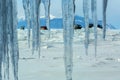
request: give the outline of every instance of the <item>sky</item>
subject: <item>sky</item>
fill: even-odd
[[[107,15],[107,23],[110,24],[114,25],[115,26],[119,26],[120,28],[120,9],[119,11],[120,0],[108,0]],[[62,0],[51,0],[50,13],[52,15],[57,17],[61,17],[62,15],[62,11],[61,6]],[[83,0],[75,0],[76,6],[76,13],[74,14],[81,16],[83,16],[83,8],[82,10],[83,4],[82,6]],[[18,11],[18,18],[24,18],[24,12],[23,7],[22,0],[17,0],[18,7],[17,5]],[[102,20],[102,0],[97,0],[97,12],[98,16],[97,16],[99,20]],[[44,16],[45,14],[45,12],[43,4],[41,4],[40,7],[40,16]],[[91,19],[91,13],[89,10],[89,15]]]

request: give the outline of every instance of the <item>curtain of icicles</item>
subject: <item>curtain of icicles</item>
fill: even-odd
[[[39,58],[40,56],[40,37],[39,32],[40,28],[39,30],[40,25],[39,21],[40,13],[39,14],[40,9],[39,9],[41,1],[44,5],[45,10],[46,24],[46,25],[48,29],[48,38],[50,38],[50,26],[49,28],[50,24],[50,15],[49,17],[50,13],[50,0],[32,0],[34,1],[30,0],[23,0],[23,6],[25,14],[25,18],[27,22],[28,34],[28,44],[30,48],[30,35],[31,37],[30,32],[31,31],[30,28],[32,28],[32,50],[33,48],[32,52],[34,55],[34,51],[37,50],[38,50]]]
[[[72,45],[73,39],[73,32],[74,18],[74,0],[62,0],[62,11],[63,21],[64,35],[64,60],[65,64],[66,76],[67,80],[72,80],[72,75],[73,61],[72,63],[73,55]]]
[[[13,80],[18,80],[18,66],[19,52],[18,47],[17,32],[17,13],[16,4],[16,0],[0,0],[0,80],[10,80],[10,79]],[[11,76],[9,75],[11,75],[15,76],[11,79]]]
[[[89,41],[89,0],[83,0],[83,10],[85,22],[85,51],[86,55],[88,55],[88,51]],[[95,40],[94,38],[95,44],[95,57],[97,54],[97,23],[98,25],[97,18],[97,0],[91,0],[91,6],[92,18],[94,29],[94,34]],[[106,29],[106,12],[107,4],[108,0],[103,0],[103,38],[105,41]]]
[[[13,76],[12,80],[18,80],[18,68],[19,52],[18,48],[17,31],[17,15],[16,4],[16,0],[0,0],[0,80],[10,80],[11,78],[10,74],[12,73],[14,77]],[[72,80],[72,72],[73,64],[72,60],[73,56],[72,44],[73,40],[73,30],[74,20],[75,4],[75,0],[62,0],[62,13],[63,19],[64,37],[64,58],[66,75],[66,79],[68,80]],[[39,5],[40,7],[41,0],[23,0],[23,6],[25,11],[25,15],[27,23],[28,31],[28,43],[30,48],[30,28],[32,28],[32,52],[33,54],[35,50],[38,51],[40,58],[40,40],[39,25],[40,27],[39,20]],[[89,21],[89,0],[83,0],[83,9],[85,20],[85,41],[86,55],[88,55],[88,51],[89,37],[89,27],[88,29]],[[91,0],[91,4],[92,18],[94,26],[95,44],[95,56],[96,56],[97,38],[97,1],[95,0]],[[43,3],[45,8],[46,22],[47,28],[48,26],[49,34],[50,34],[49,20],[50,18],[49,13],[50,15],[50,0],[42,0]],[[106,28],[106,12],[107,4],[108,0],[103,0],[103,37],[105,40]],[[11,69],[12,67],[12,71]]]
[[[40,58],[40,30],[39,25],[40,27],[39,18],[39,13],[40,9],[39,9],[41,1],[42,0],[23,0],[23,5],[25,12],[25,17],[27,21],[28,33],[28,38],[29,48],[30,46],[30,28],[32,28],[32,54],[34,54],[34,51],[38,51],[38,55]]]

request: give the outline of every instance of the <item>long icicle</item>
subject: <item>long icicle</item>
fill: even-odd
[[[3,31],[2,27],[3,29],[2,24],[2,8],[0,6],[0,14],[1,12],[0,17],[0,45],[3,45],[3,38],[2,40],[3,36],[2,38],[3,34],[2,29]],[[0,46],[0,80],[2,80],[2,60],[3,52],[3,48],[4,47]],[[0,0],[0,4],[2,7],[2,1],[4,0]]]
[[[0,8],[0,14],[1,12],[0,17],[0,45],[3,45],[3,39],[2,35],[3,37],[3,33],[2,30],[3,30],[2,27],[3,29],[2,24],[2,11],[3,13],[1,6]],[[3,52],[3,48],[4,47],[0,46],[0,80],[2,80],[2,60]],[[4,0],[0,0],[0,4],[2,7],[2,1]]]
[[[45,12],[46,21],[46,25],[48,29],[48,40],[50,37],[50,0],[42,0],[43,4],[44,4]]]
[[[91,9],[93,22],[94,27],[94,31],[95,43],[95,58],[97,54],[97,1],[95,0],[91,0]]]
[[[19,50],[18,45],[17,32],[17,9],[16,2],[17,4],[16,0],[10,0],[11,2],[11,7],[10,5],[11,9],[9,11],[9,15],[8,13],[9,19],[8,17],[9,21],[8,23],[11,25],[9,26],[10,32],[10,48],[11,50],[10,49],[11,54],[9,55],[11,55],[11,59],[13,68],[14,80],[18,80],[18,64],[19,56],[19,52],[18,48]]]
[[[39,24],[40,26],[39,19],[39,8],[41,0],[32,0],[34,1],[30,1],[31,11],[31,16],[32,22],[31,20],[32,24],[32,54],[34,54],[34,51],[37,50],[38,52],[38,56],[40,59],[40,35]]]
[[[106,14],[107,4],[108,0],[103,0],[103,38],[105,41],[106,33]]]
[[[3,69],[2,70],[4,71],[4,75],[3,73],[4,77],[2,77],[6,80],[9,79],[9,62],[8,58],[9,60],[8,55],[8,42],[7,29],[7,19],[6,21],[7,17],[7,12],[8,8],[6,7],[7,3],[7,1],[1,1],[1,14],[4,14],[0,16],[2,18],[1,21],[1,27],[0,25],[1,29],[1,35],[2,49],[1,47],[0,51],[2,51],[1,55],[2,53],[1,58],[3,60],[1,60],[3,63]]]
[[[5,80],[9,79],[9,62],[8,58],[9,60],[8,55],[8,41],[7,28],[7,19],[6,21],[7,17],[7,12],[8,8],[6,7],[7,3],[7,1],[5,0],[0,2],[1,4],[1,10],[0,8],[1,12],[2,15],[0,16],[1,18],[1,26],[0,24],[1,30],[0,28],[1,31],[1,35],[0,33],[1,36],[0,37],[1,41],[0,39],[1,43],[0,45],[2,45],[0,49],[1,53],[0,52],[1,56],[1,60],[3,64],[2,63],[1,66],[3,65],[3,68],[1,67],[1,70],[5,71],[4,72],[3,76],[4,76],[3,78],[1,73],[1,78],[5,79]]]
[[[1,56],[0,58],[0,80],[4,79],[5,80],[9,80],[9,70],[10,72],[9,67],[9,65],[12,65],[13,70],[12,73],[13,71],[14,80],[18,80],[18,63],[19,55],[17,35],[17,15],[16,0],[1,0],[0,3],[1,7],[0,8],[0,14],[1,12],[0,17],[0,45],[3,45],[1,46],[0,47],[0,56]],[[5,71],[4,72],[2,75],[1,71]],[[9,61],[10,59],[11,61],[11,62]],[[1,67],[2,66],[3,64],[3,67]],[[11,63],[13,64],[10,64]]]
[[[31,20],[30,13],[30,0],[23,0],[23,6],[25,14],[25,18],[27,22],[27,27],[28,31],[27,35],[28,33],[28,45],[30,49],[30,36],[31,34],[30,33],[31,29],[30,31],[31,26],[30,21]]]
[[[8,40],[7,33],[7,23],[6,25],[7,21],[6,18],[7,18],[6,14],[7,16],[7,9],[9,8],[5,7],[3,7],[4,13],[3,18],[3,35],[4,33],[3,38],[4,42],[3,40],[4,46],[3,44],[4,50],[3,59],[4,73],[4,79],[7,79],[5,80],[9,79],[9,59],[8,56],[9,58],[8,53],[8,42],[7,38]],[[7,1],[5,2],[4,0],[3,5],[7,5]],[[6,8],[6,10],[4,10],[4,8]]]
[[[76,9],[75,0],[74,0],[73,4],[74,10],[73,9],[74,13],[74,21],[73,26],[75,26],[75,13]],[[74,34],[74,28],[73,30],[73,36]]]
[[[85,22],[85,51],[86,55],[88,55],[88,51],[89,39],[89,0],[83,0],[83,10]]]
[[[62,0],[62,11],[63,21],[64,35],[64,58],[65,66],[66,76],[66,80],[72,80],[72,76],[73,62],[72,63],[73,57],[72,43],[73,41],[73,31],[74,17],[74,0]]]

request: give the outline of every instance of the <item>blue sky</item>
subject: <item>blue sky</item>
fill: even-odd
[[[107,23],[109,23],[115,26],[119,26],[120,28],[120,9],[119,11],[120,0],[109,0],[108,4],[107,13]],[[61,1],[63,0],[51,0],[51,3],[50,14],[54,15],[52,16],[61,17],[62,16]],[[83,16],[82,3],[83,0],[76,0],[76,15]],[[24,17],[24,12],[22,2],[22,0],[17,0],[18,8],[18,17]],[[98,4],[97,9],[98,19],[101,20],[102,18],[102,0],[96,0],[98,1],[97,4]],[[41,4],[41,9],[40,7],[41,11],[41,14],[39,15],[43,16],[45,11],[44,10],[43,4]],[[90,16],[91,16],[91,12],[89,11],[90,12]]]

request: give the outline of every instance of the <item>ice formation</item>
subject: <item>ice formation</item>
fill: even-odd
[[[39,25],[40,27],[39,18],[39,9],[41,0],[32,0],[34,1],[30,1],[31,11],[31,17],[32,31],[32,52],[34,55],[34,50],[38,50],[39,56],[40,58],[40,32]]]
[[[23,0],[23,6],[25,14],[25,18],[27,22],[28,35],[28,45],[30,48],[30,28],[32,27],[30,23],[31,23],[30,8],[30,0]]]
[[[17,13],[16,4],[16,0],[0,0],[0,40],[0,45],[3,45],[1,46],[0,47],[0,80],[9,80],[10,78],[9,74],[11,70],[10,69],[10,65],[12,65],[12,71],[14,78],[14,80],[18,80],[18,68],[19,52],[17,36]],[[64,58],[66,75],[66,79],[68,80],[72,80],[73,60],[73,47],[72,49],[73,35],[74,16],[75,10],[75,0],[62,0],[62,14],[63,18],[64,38]],[[28,42],[30,47],[30,29],[32,26],[32,52],[34,55],[34,51],[37,50],[39,53],[39,58],[40,56],[40,32],[39,26],[40,28],[39,19],[39,8],[41,1],[41,0],[23,0],[23,5],[25,12],[25,16],[27,21],[28,33]],[[89,34],[89,0],[83,0],[83,9],[85,20],[85,43],[86,55],[88,55]],[[97,1],[95,0],[91,0],[91,5],[92,17],[94,26],[95,44],[95,55],[96,57],[97,47],[97,7]],[[49,17],[50,11],[50,0],[42,0],[43,4],[44,4],[45,10],[46,20],[46,24],[50,33],[50,26],[49,28],[50,20],[50,15]],[[103,37],[105,40],[106,28],[106,12],[107,4],[108,0],[103,0]],[[49,35],[50,38],[50,34]]]
[[[89,39],[89,0],[83,0],[83,10],[85,22],[85,49],[86,55],[88,55],[88,51]]]
[[[106,31],[106,14],[107,4],[108,0],[103,0],[103,38],[105,41]]]
[[[25,12],[26,20],[27,20],[28,34],[28,42],[30,47],[30,25],[32,29],[32,53],[33,55],[35,50],[38,51],[39,58],[40,56],[40,30],[39,26],[40,28],[39,17],[39,13],[40,7],[39,9],[41,1],[42,0],[23,0],[23,5]]]
[[[41,1],[44,5],[45,11],[46,23],[46,25],[48,29],[48,38],[50,38],[50,0],[43,0]]]
[[[65,66],[66,76],[67,80],[72,80],[72,75],[73,61],[72,63],[73,57],[72,43],[73,41],[73,32],[74,18],[74,0],[62,0],[62,11],[63,21],[64,35],[64,58]]]
[[[92,18],[94,27],[94,31],[95,41],[94,39],[95,43],[95,57],[97,53],[97,1],[95,0],[91,0],[91,6]]]
[[[11,75],[9,74],[10,72],[13,73],[14,79],[12,80],[18,80],[18,68],[19,52],[18,47],[17,32],[17,15],[16,0],[0,0],[0,80],[8,80],[12,77],[8,75]],[[10,64],[12,67],[12,72],[10,69]]]
[[[30,28],[32,28],[32,50],[33,48],[32,52],[34,55],[34,51],[35,49],[39,51],[39,57],[40,55],[40,39],[39,35],[40,37],[39,32],[39,25],[40,27],[39,20],[39,14],[40,16],[39,8],[41,1],[44,5],[45,11],[46,21],[46,25],[48,29],[49,33],[48,34],[48,39],[50,36],[50,26],[49,28],[50,24],[50,15],[49,17],[50,13],[50,0],[33,0],[35,1],[27,0],[23,0],[23,5],[25,12],[25,17],[27,21],[28,33],[28,38],[29,48],[30,46]]]

